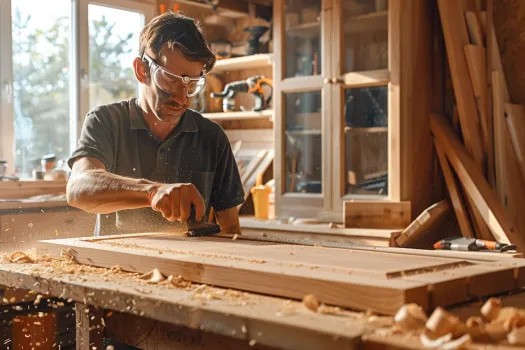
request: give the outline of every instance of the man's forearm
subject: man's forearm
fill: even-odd
[[[103,214],[110,213],[120,210],[141,208],[150,206],[149,199],[149,193],[160,184],[144,179],[136,179],[124,177],[110,173],[101,169],[91,169],[75,175],[68,181],[67,190],[67,200],[70,205],[81,209],[88,212]]]

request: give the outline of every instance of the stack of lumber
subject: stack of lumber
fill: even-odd
[[[488,0],[485,9],[469,0],[448,1],[438,0],[439,9],[459,122],[457,128],[445,115],[437,114],[431,115],[431,128],[436,152],[448,190],[450,200],[463,236],[515,244],[521,253],[525,248],[525,215],[519,215],[519,210],[525,207],[525,114],[523,106],[512,103],[509,97],[495,33],[492,23],[492,1]]]

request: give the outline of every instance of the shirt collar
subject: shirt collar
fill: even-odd
[[[149,130],[148,126],[144,120],[142,112],[138,105],[138,101],[135,97],[130,105],[130,117],[131,129],[136,130]],[[194,118],[192,109],[187,109],[183,115],[181,119],[180,124],[176,127],[182,132],[197,132],[198,128]]]

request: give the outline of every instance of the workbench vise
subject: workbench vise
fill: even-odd
[[[227,83],[224,89],[221,93],[210,93],[211,97],[216,98],[223,98],[223,112],[230,112],[235,110],[235,96],[239,93],[250,93],[254,95],[255,99],[255,107],[251,110],[256,111],[260,111],[267,109],[272,97],[273,89],[273,84],[272,80],[261,75],[257,75],[244,80]],[[272,90],[269,95],[269,97],[265,99],[264,92],[264,86],[269,86]]]

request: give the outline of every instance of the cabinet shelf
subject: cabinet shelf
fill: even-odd
[[[345,21],[344,28],[344,34],[356,34],[364,32],[382,31],[386,29],[388,25],[388,11],[382,11],[378,12],[374,12],[366,14],[353,17]]]
[[[320,136],[322,133],[322,131],[318,129],[310,129],[308,130],[288,130],[287,129],[286,134],[297,136]]]
[[[269,53],[265,54],[258,54],[247,56],[239,57],[217,60],[215,65],[211,72],[218,74],[228,71],[271,67],[273,62],[273,55]]]
[[[387,133],[388,131],[388,127],[362,127],[364,128],[356,127],[345,127],[344,129],[345,133],[350,133],[348,132],[355,133]]]
[[[221,112],[217,113],[203,113],[202,115],[206,118],[215,121],[240,120],[266,119],[271,119],[273,115],[273,110],[265,110],[260,112],[250,111]]]
[[[306,23],[287,28],[285,34],[290,36],[299,38],[308,39],[320,38],[321,34],[321,22],[310,22]]]

